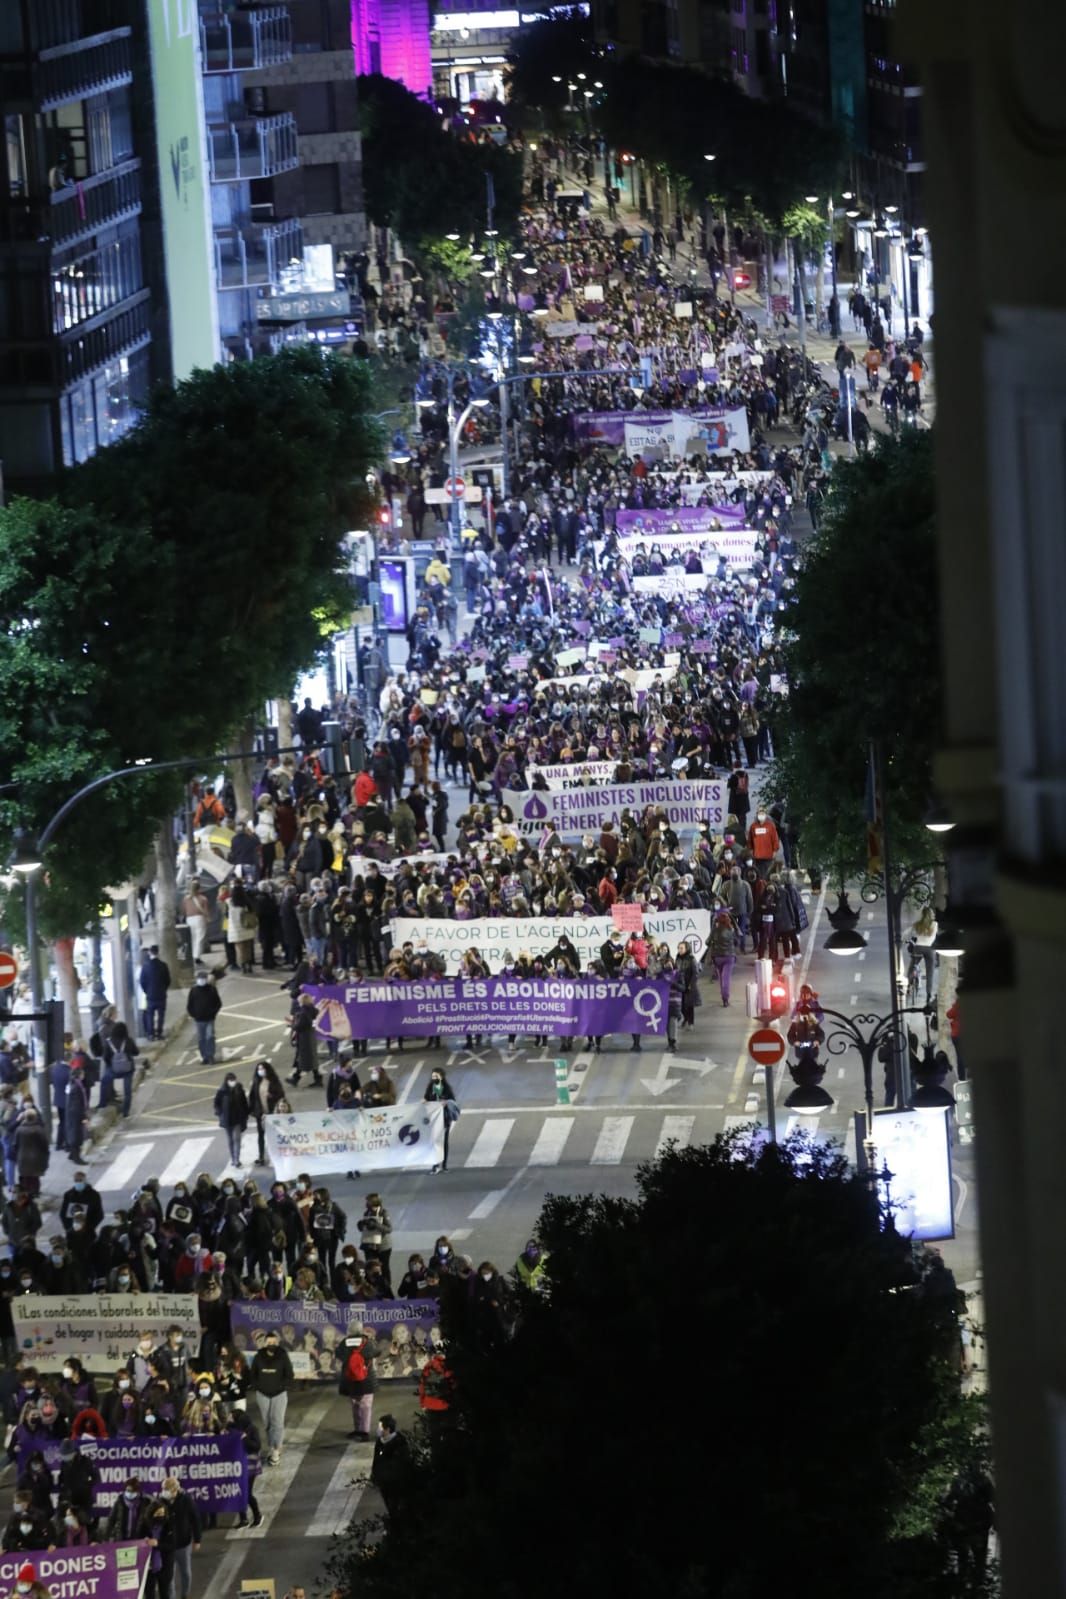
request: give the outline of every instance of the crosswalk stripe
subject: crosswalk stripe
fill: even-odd
[[[655,1150],[655,1157],[658,1158],[672,1141],[682,1148],[687,1147],[691,1140],[696,1118],[692,1115],[667,1115],[664,1119],[661,1132]]]
[[[327,1537],[335,1534],[343,1534],[349,1526],[368,1484],[368,1476],[373,1456],[373,1444],[353,1443],[345,1449],[320,1502],[313,1519],[305,1530],[305,1537]]]
[[[117,1156],[95,1181],[94,1185],[98,1190],[107,1191],[125,1188],[144,1159],[155,1146],[154,1141],[144,1143],[126,1145]]]
[[[592,1164],[616,1165],[621,1163],[625,1149],[635,1118],[635,1116],[605,1116],[590,1162]]]
[[[211,1145],[211,1140],[207,1138],[184,1139],[166,1167],[159,1175],[160,1185],[165,1188],[188,1178],[199,1164]]]
[[[757,1119],[754,1114],[749,1113],[747,1114],[731,1114],[726,1116],[724,1120],[724,1131],[727,1132],[735,1128],[748,1126]]]
[[[494,1167],[498,1162],[507,1139],[514,1125],[514,1118],[502,1118],[486,1121],[464,1163],[466,1168],[485,1168]]]
[[[554,1117],[546,1119],[528,1160],[529,1166],[546,1166],[558,1164],[574,1124],[574,1117]]]
[[[334,1402],[335,1396],[332,1390],[315,1401],[303,1415],[298,1426],[286,1429],[285,1442],[280,1465],[263,1471],[256,1482],[256,1496],[264,1521],[257,1528],[233,1529],[226,1535],[227,1541],[261,1539],[265,1537],[303,1462],[319,1426]],[[254,1418],[261,1431],[264,1455],[268,1452],[266,1438],[257,1407]]]

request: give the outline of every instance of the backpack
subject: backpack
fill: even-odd
[[[364,1382],[369,1375],[369,1367],[362,1351],[362,1346],[356,1346],[348,1355],[345,1367],[345,1376],[348,1381],[358,1383]]]
[[[130,1075],[133,1069],[132,1060],[124,1050],[118,1050],[113,1053],[111,1064],[111,1073],[113,1078],[124,1078]]]

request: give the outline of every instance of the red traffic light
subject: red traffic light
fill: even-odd
[[[769,991],[770,1011],[773,1016],[781,1016],[787,1013],[789,1006],[789,991],[788,984],[781,978],[776,978],[771,981]]]
[[[391,524],[391,513],[388,507],[382,506],[379,510],[378,515],[378,519],[381,525],[387,527]]]

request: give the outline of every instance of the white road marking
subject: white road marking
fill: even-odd
[[[368,1484],[374,1445],[356,1442],[351,1444],[345,1449],[320,1502],[313,1519],[306,1529],[304,1537],[326,1537],[346,1532]]]
[[[403,1105],[407,1103],[415,1086],[419,1071],[424,1065],[424,1059],[420,1059],[412,1063],[410,1074],[402,1089],[397,1095],[396,1104]]]
[[[682,1148],[687,1147],[690,1142],[696,1118],[691,1115],[669,1115],[664,1118],[661,1132],[655,1150],[655,1158],[659,1157],[671,1142]]]
[[[483,1220],[488,1218],[525,1173],[526,1167],[521,1167],[514,1175],[504,1188],[489,1192],[470,1213],[468,1220]],[[457,1238],[458,1234],[452,1233],[451,1238]]]
[[[574,1124],[573,1117],[556,1117],[545,1120],[528,1160],[528,1165],[541,1167],[558,1164]]]
[[[168,1164],[159,1175],[160,1187],[167,1188],[182,1180],[187,1179],[201,1162],[211,1144],[211,1140],[207,1138],[185,1138]]]
[[[633,1115],[626,1116],[606,1116],[589,1163],[593,1164],[616,1165],[621,1163],[629,1136],[635,1119]]]
[[[137,1169],[155,1146],[154,1141],[136,1144],[127,1144],[113,1162],[96,1179],[94,1185],[98,1190],[124,1189]]]
[[[265,1469],[257,1480],[256,1497],[263,1515],[263,1521],[258,1528],[234,1529],[226,1534],[227,1540],[251,1541],[265,1538],[276,1515],[305,1459],[309,1447],[320,1424],[335,1401],[335,1394],[332,1390],[314,1401],[302,1417],[299,1425],[287,1429],[280,1465]],[[257,1426],[261,1426],[261,1418],[254,1397],[250,1402]],[[232,1587],[219,1589],[220,1599],[229,1599]],[[267,1447],[264,1428],[263,1433],[264,1458]],[[207,1599],[214,1591],[214,1582],[208,1590]]]
[[[464,1163],[467,1168],[489,1168],[497,1165],[505,1143],[514,1125],[514,1118],[502,1118],[486,1121]]]

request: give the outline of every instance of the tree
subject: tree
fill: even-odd
[[[792,640],[785,649],[791,696],[777,736],[777,756],[766,790],[783,796],[800,831],[802,858],[846,876],[865,872],[865,795],[870,741],[880,741],[884,750],[884,786],[897,865],[929,863],[935,852],[922,822],[932,793],[932,761],[939,734],[940,670],[933,446],[931,432],[911,429],[897,439],[881,438],[868,455],[836,464],[815,536],[806,547],[789,619]]]
[[[981,1593],[955,1580],[941,1504],[944,1486],[983,1470],[984,1442],[975,1408],[960,1395],[954,1308],[929,1257],[883,1227],[874,1197],[841,1157],[801,1139],[778,1148],[729,1135],[706,1147],[672,1151],[639,1171],[637,1198],[549,1197],[537,1231],[548,1253],[548,1294],[522,1297],[513,1337],[494,1336],[473,1318],[471,1295],[460,1281],[442,1308],[454,1389],[452,1407],[417,1452],[409,1495],[412,1525],[375,1542],[376,1529],[354,1528],[329,1567],[344,1599],[394,1599],[416,1591],[428,1570],[439,1599],[492,1592],[506,1599],[552,1599],[560,1592],[749,1599],[811,1590],[832,1599],[902,1599]]]

